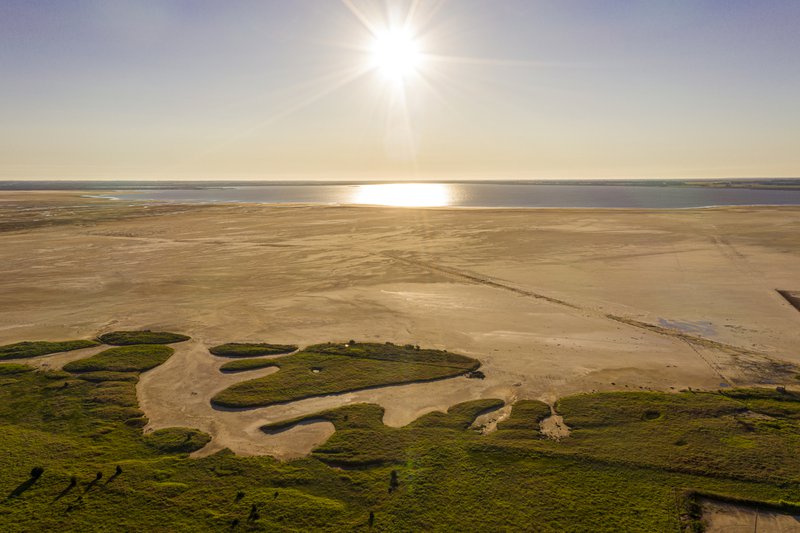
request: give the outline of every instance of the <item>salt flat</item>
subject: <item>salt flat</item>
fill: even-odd
[[[240,454],[270,454],[286,458],[306,454],[333,431],[330,424],[309,425],[279,435],[264,435],[260,425],[352,402],[370,401],[386,407],[385,423],[400,427],[422,414],[474,398],[552,399],[580,391],[713,389],[757,383],[790,384],[795,370],[781,362],[800,365],[800,315],[775,289],[800,290],[800,207],[739,207],[681,210],[610,210],[416,209],[309,206],[142,204],[81,197],[79,193],[0,193],[0,343],[90,337],[107,330],[150,328],[192,335],[167,363],[143,375],[136,391],[152,428],[189,425],[215,437],[204,453],[227,447]],[[209,354],[205,348],[228,341],[255,341],[304,345],[348,339],[415,344],[459,352],[482,360],[486,380],[458,378],[307,399],[287,405],[240,411],[214,410],[207,400],[233,382],[269,373],[269,369],[224,375],[217,370],[224,360]]]

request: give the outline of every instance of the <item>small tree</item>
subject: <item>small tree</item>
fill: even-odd
[[[33,467],[30,473],[30,477],[34,479],[38,479],[44,472],[44,468],[39,466]]]

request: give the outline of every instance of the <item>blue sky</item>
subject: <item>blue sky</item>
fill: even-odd
[[[484,0],[419,1],[411,25],[421,57],[415,73],[398,84],[389,83],[369,67],[372,38],[351,7],[380,29],[404,17],[414,2],[312,0],[228,1],[105,0],[83,1],[4,0],[0,5],[0,179],[316,179],[552,178],[798,176],[800,170],[800,3],[795,0],[588,1]]]

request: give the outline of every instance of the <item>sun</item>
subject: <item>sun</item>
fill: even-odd
[[[379,71],[387,78],[393,81],[400,82],[417,71],[420,63],[421,54],[418,42],[414,38],[408,31],[392,30],[387,30],[375,35],[371,48],[371,66]]]

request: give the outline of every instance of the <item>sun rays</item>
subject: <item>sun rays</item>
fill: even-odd
[[[420,117],[415,105],[425,101],[450,113],[453,89],[475,93],[475,88],[465,83],[454,82],[453,67],[462,69],[459,74],[469,74],[464,69],[486,66],[536,68],[551,66],[543,62],[451,55],[437,50],[437,42],[451,21],[442,18],[444,0],[392,2],[341,0],[340,8],[350,15],[350,32],[340,32],[336,40],[324,35],[302,38],[303,42],[318,46],[321,54],[334,59],[324,75],[311,76],[305,81],[263,97],[275,111],[260,117],[219,140],[195,158],[203,158],[228,148],[256,135],[262,130],[301,112],[325,99],[335,98],[355,84],[364,84],[372,102],[364,101],[364,111],[372,109],[367,122],[383,130],[383,158],[402,166],[414,177],[420,134],[415,125]]]

